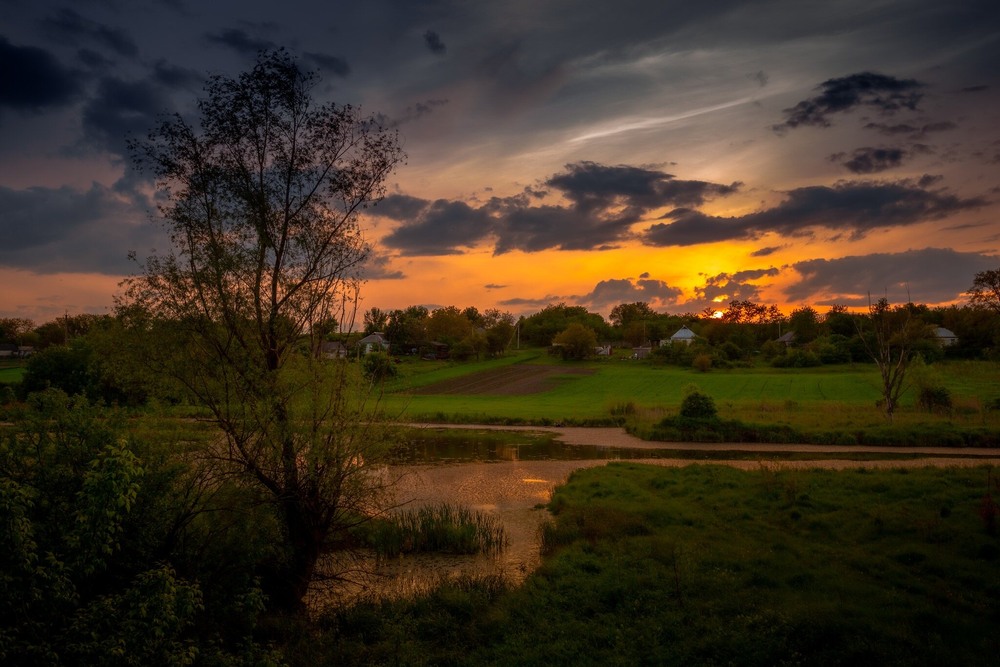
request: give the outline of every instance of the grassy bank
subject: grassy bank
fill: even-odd
[[[998,485],[985,468],[878,471],[787,471],[765,468],[751,472],[712,466],[666,469],[617,463],[605,468],[578,471],[552,498],[555,521],[545,533],[546,562],[519,590],[507,590],[495,580],[454,582],[419,600],[358,606],[323,618],[320,633],[290,651],[301,664],[334,656],[344,664],[567,665],[647,664],[990,665],[1000,649],[995,630],[1000,619],[1000,540],[996,533]]]

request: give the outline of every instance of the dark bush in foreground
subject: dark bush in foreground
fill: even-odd
[[[699,391],[691,391],[686,395],[682,401],[680,409],[680,416],[689,419],[713,419],[717,417],[717,410],[713,397]]]

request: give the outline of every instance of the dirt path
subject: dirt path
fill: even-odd
[[[414,428],[437,429],[461,429],[540,432],[555,433],[559,440],[567,444],[613,448],[690,451],[734,451],[757,452],[849,453],[868,454],[875,453],[918,454],[930,457],[975,457],[977,463],[1000,463],[1000,449],[990,448],[856,446],[796,444],[722,443],[694,443],[645,441],[629,434],[619,427],[568,427],[455,424],[411,424]]]

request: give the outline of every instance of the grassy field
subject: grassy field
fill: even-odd
[[[750,472],[715,466],[660,468],[623,463],[576,472],[551,500],[555,521],[544,533],[545,562],[520,588],[507,591],[496,580],[454,582],[426,597],[410,601],[364,605],[341,611],[323,620],[324,633],[301,647],[304,665],[320,650],[351,664],[558,665],[993,665],[1000,649],[996,628],[1000,620],[1000,553],[995,499],[1000,493],[995,473],[985,468],[947,469],[812,471],[765,468]]]
[[[14,365],[4,364],[0,366],[0,385],[7,384],[16,384],[20,382],[26,369],[23,364]]]
[[[836,427],[869,427],[884,424],[884,419],[874,405],[879,396],[879,378],[875,367],[869,364],[801,369],[754,368],[710,371],[706,373],[670,366],[657,366],[631,361],[611,361],[577,364],[555,361],[543,353],[524,352],[502,360],[467,364],[440,362],[402,363],[403,375],[389,386],[384,403],[390,413],[404,418],[446,421],[509,420],[583,422],[608,418],[612,409],[629,402],[642,419],[650,422],[677,410],[687,386],[693,383],[716,400],[722,417],[752,422],[778,422],[804,429]],[[1000,366],[987,362],[936,363],[928,371],[951,392],[956,407],[950,415],[932,415],[914,410],[912,392],[904,398],[904,407],[896,421],[902,425],[948,420],[963,426],[1000,426],[998,415],[985,409],[985,404],[1000,397]],[[552,390],[520,395],[411,395],[414,388],[424,390],[459,376],[516,363],[547,364],[568,369]],[[580,368],[594,370],[588,375],[568,372]]]

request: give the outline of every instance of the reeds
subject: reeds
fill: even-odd
[[[411,553],[423,553],[476,554],[497,555],[505,549],[509,541],[504,527],[496,515],[446,503],[398,513],[374,523],[369,535],[370,545],[380,557],[388,558]]]

